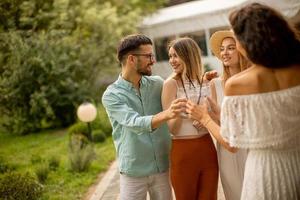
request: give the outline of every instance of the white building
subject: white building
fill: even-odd
[[[212,54],[209,47],[209,38],[215,31],[223,29],[229,29],[229,24],[228,17],[229,13],[237,8],[242,6],[251,2],[258,2],[266,4],[280,10],[285,16],[294,21],[300,21],[300,0],[203,0],[201,1],[193,1],[165,8],[159,10],[155,13],[145,18],[140,28],[142,32],[151,38],[154,42],[155,51],[157,62],[153,69],[153,73],[161,76],[165,78],[171,73],[171,69],[168,63],[167,44],[172,39],[183,36],[189,36],[196,40],[202,51],[204,64],[221,72],[221,64]]]

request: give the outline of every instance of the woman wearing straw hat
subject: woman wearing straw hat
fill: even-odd
[[[211,49],[214,55],[219,59],[220,59],[223,65],[223,73],[221,77],[213,79],[211,82],[212,94],[212,100],[217,103],[220,108],[224,94],[224,86],[226,81],[232,76],[244,70],[249,67],[249,62],[237,51],[236,47],[236,43],[232,31],[226,30],[221,30],[223,31],[218,31],[213,34],[210,39],[210,43]],[[217,142],[218,161],[219,163],[220,175],[225,197],[229,200],[240,200],[241,193],[242,189],[243,178],[244,172],[244,167],[247,156],[247,150],[240,150],[236,153],[230,152],[218,143]],[[217,114],[214,119],[219,125],[219,115]]]

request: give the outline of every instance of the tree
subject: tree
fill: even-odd
[[[142,15],[150,13],[163,4],[161,0],[156,1],[130,0],[125,3],[118,0],[107,1],[101,0],[3,0],[0,4],[0,31],[0,111],[1,115],[0,124],[7,131],[12,133],[25,134],[45,128],[51,128],[65,126],[75,121],[75,110],[78,104],[85,100],[100,98],[95,82],[100,77],[104,78],[115,72],[118,67],[115,57],[115,48],[119,39],[126,34],[136,32]]]

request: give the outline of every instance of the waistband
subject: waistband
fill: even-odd
[[[178,140],[185,139],[183,140],[190,139],[194,139],[201,138],[205,136],[209,135],[208,131],[207,133],[205,133],[202,135],[196,135],[182,136],[174,136],[173,134],[172,139],[174,140]]]

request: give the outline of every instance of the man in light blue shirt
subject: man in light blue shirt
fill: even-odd
[[[158,76],[151,76],[152,72],[152,67],[155,62],[152,45],[152,41],[144,35],[138,34],[127,36],[121,40],[117,52],[119,61],[122,67],[121,73],[116,81],[107,88],[102,97],[102,101],[108,115],[113,128],[113,137],[119,163],[120,177],[120,200],[145,200],[147,192],[149,192],[150,198],[156,200],[167,200],[172,199],[172,195],[168,171],[169,165],[170,136],[167,126],[165,122],[180,115],[184,108],[186,100],[178,99],[173,102],[169,109],[162,111],[161,100],[161,92],[163,83],[163,79]]]

